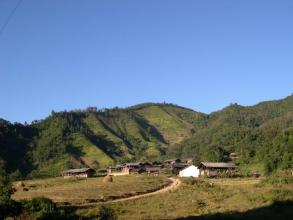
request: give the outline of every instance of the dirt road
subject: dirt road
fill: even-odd
[[[110,201],[91,203],[85,203],[76,205],[74,206],[82,207],[97,206],[95,205],[108,204],[115,203],[138,199],[164,193],[169,192],[173,192],[177,190],[180,186],[181,185],[181,181],[178,179],[174,178],[170,177],[172,178],[168,178],[171,182],[172,183],[163,188],[153,192],[143,194],[132,196],[125,198],[115,199]]]
[[[155,195],[168,192],[173,192],[177,190],[180,186],[181,185],[181,181],[179,179],[171,178],[167,178],[173,182],[169,185],[159,190],[153,192],[137,195],[125,198],[118,199],[110,201],[104,202],[102,203],[105,204],[114,203],[126,201],[131,200],[133,200],[146,197]]]

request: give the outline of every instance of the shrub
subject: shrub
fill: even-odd
[[[281,185],[286,184],[284,185],[289,185],[293,184],[293,179],[292,175],[284,173],[277,173],[273,174],[269,176],[261,182],[264,183],[266,183],[274,185]]]
[[[109,207],[103,206],[101,206],[99,211],[98,218],[100,220],[116,220],[117,218],[117,216],[115,210]]]
[[[24,211],[28,212],[32,217],[34,219],[53,219],[59,216],[59,213],[55,203],[51,200],[47,198],[42,197],[33,198],[33,199],[29,201],[23,201],[22,204]]]
[[[18,215],[20,213],[21,207],[19,203],[15,201],[10,199],[11,200],[7,200],[4,202],[5,201],[0,201],[0,219],[4,219],[5,217],[14,216]]]
[[[211,188],[214,186],[206,181],[200,179],[192,178],[188,178],[185,182],[190,185],[195,185],[197,188],[202,189],[206,189]]]

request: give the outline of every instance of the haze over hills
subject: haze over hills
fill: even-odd
[[[284,99],[260,103],[254,106],[246,107],[235,104],[229,106],[221,110],[208,115],[172,104],[145,103],[123,109],[119,108],[98,110],[92,107],[82,111],[74,111],[54,112],[44,120],[36,121],[29,125],[24,125],[16,123],[12,124],[4,120],[0,121],[0,158],[6,162],[6,166],[11,175],[37,177],[59,175],[62,170],[69,168],[88,166],[98,169],[116,163],[140,160],[160,160],[170,157],[193,157],[196,162],[204,160],[211,161],[224,161],[229,160],[228,155],[232,152],[237,152],[241,155],[238,162],[242,168],[251,167],[271,172],[277,169],[284,169],[292,166],[293,162],[293,95]]]

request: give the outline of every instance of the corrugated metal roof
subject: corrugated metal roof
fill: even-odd
[[[180,162],[181,163],[174,163],[173,166],[175,168],[184,168],[190,165],[186,164],[188,163],[184,163]]]
[[[206,167],[215,168],[236,168],[237,166],[233,163],[216,162],[202,162],[201,164]]]
[[[126,163],[123,165],[128,166],[141,166],[141,163],[137,162],[139,163]]]
[[[64,171],[64,173],[83,173],[88,171],[91,170],[95,171],[91,168],[81,168],[77,169],[72,169]]]
[[[147,166],[146,171],[158,171],[161,169],[158,167],[148,167]]]

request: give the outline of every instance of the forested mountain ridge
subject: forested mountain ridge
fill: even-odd
[[[50,116],[43,120],[35,121],[30,125],[12,124],[4,120],[0,120],[0,158],[6,162],[6,167],[12,176],[50,176],[59,175],[62,170],[75,167],[88,166],[95,168],[102,168],[111,164],[125,161],[146,160],[159,160],[169,157],[192,157],[197,161],[205,160],[214,161],[222,161],[229,160],[228,155],[232,152],[240,153],[240,158],[237,162],[241,165],[250,164],[261,164],[267,172],[292,167],[293,159],[293,95],[284,99],[260,103],[254,106],[246,107],[233,104],[221,110],[208,115],[194,111],[190,109],[171,104],[144,103],[124,109],[118,108],[98,110],[92,107],[85,110],[57,112],[52,112]]]
[[[151,103],[122,109],[118,108],[98,110],[92,107],[85,110],[57,112],[52,111],[51,115],[44,120],[36,121],[29,125],[13,124],[3,120],[0,123],[0,156],[6,163],[9,171],[15,175],[32,176],[46,176],[59,175],[62,170],[75,167],[88,166],[95,168],[101,168],[121,161],[150,160],[160,159],[165,153],[168,147],[185,139],[192,136],[194,132],[202,127],[206,125],[206,115],[192,110],[169,104],[158,104]]]

